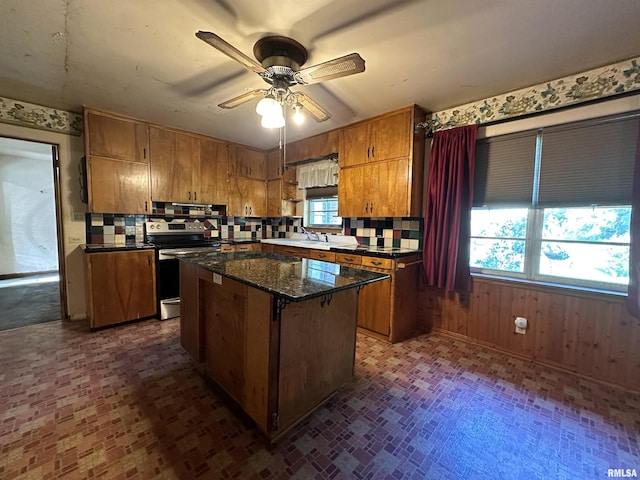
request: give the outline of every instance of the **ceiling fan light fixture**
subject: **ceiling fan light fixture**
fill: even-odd
[[[262,115],[261,126],[264,128],[280,128],[285,126],[285,120],[281,109],[280,112],[273,111],[263,116]]]
[[[293,108],[295,112],[293,118],[294,123],[298,125],[301,125],[304,121],[304,116],[302,113],[302,106],[300,103],[296,103]]]
[[[275,100],[273,96],[269,95],[261,99],[256,106],[256,111],[259,115],[263,116],[268,115],[271,111],[276,110],[281,110],[279,103]]]

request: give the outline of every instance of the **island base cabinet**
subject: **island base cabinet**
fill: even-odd
[[[190,319],[196,329],[200,329],[203,349],[204,374],[250,417],[270,441],[274,441],[320,406],[339,388],[352,380],[355,356],[356,326],[358,294],[355,288],[303,301],[289,303],[276,296],[226,277],[215,276],[210,272],[197,268],[193,274],[199,278],[198,295],[194,308],[198,309],[199,315],[191,314]],[[181,335],[193,336],[193,330],[181,325]],[[183,269],[181,275],[187,274],[191,269]],[[182,345],[194,345],[192,341]]]

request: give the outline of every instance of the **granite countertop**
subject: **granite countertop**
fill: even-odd
[[[156,248],[152,245],[143,243],[137,243],[133,244],[87,244],[81,245],[82,250],[86,253],[94,253],[103,252],[118,251],[137,250],[148,249],[152,249]]]
[[[388,278],[389,275],[352,268],[328,262],[260,252],[237,252],[235,253],[205,253],[179,256],[179,260],[193,264],[219,275],[230,278],[291,301],[301,301],[352,288]]]
[[[389,247],[366,245],[359,245],[355,247],[345,247],[341,246],[337,247],[331,247],[330,251],[341,253],[353,253],[361,255],[368,255],[389,258],[395,258],[422,253],[422,250],[398,247]]]

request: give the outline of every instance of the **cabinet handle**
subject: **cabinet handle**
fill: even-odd
[[[370,147],[368,147],[367,152],[367,158],[371,157],[370,156]]]
[[[147,255],[148,265],[151,266],[151,258],[152,257],[148,256]]]
[[[372,264],[378,266],[382,264],[382,262],[378,261],[371,261]]]
[[[370,208],[370,213],[373,213],[373,204],[371,201]]]
[[[146,159],[147,157],[147,149],[145,148],[143,148],[143,158]]]
[[[372,149],[372,157],[375,157],[375,146],[371,147]]]
[[[197,193],[198,192],[194,191],[194,201],[197,200]]]
[[[248,206],[245,206],[245,214],[248,214]]]
[[[367,202],[365,206],[365,212],[368,212],[369,211],[368,202]]]
[[[146,213],[148,210],[148,201],[145,201],[144,204],[144,209]]]
[[[192,192],[188,191],[188,200],[191,200],[191,193]]]

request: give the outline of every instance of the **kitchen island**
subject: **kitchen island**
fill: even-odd
[[[342,266],[322,261],[258,252],[214,253],[187,255],[180,257],[181,342],[201,372],[237,406],[250,417],[271,442],[276,440],[326,401],[338,388],[352,380],[353,374],[359,289],[366,284],[386,279],[389,275]]]

